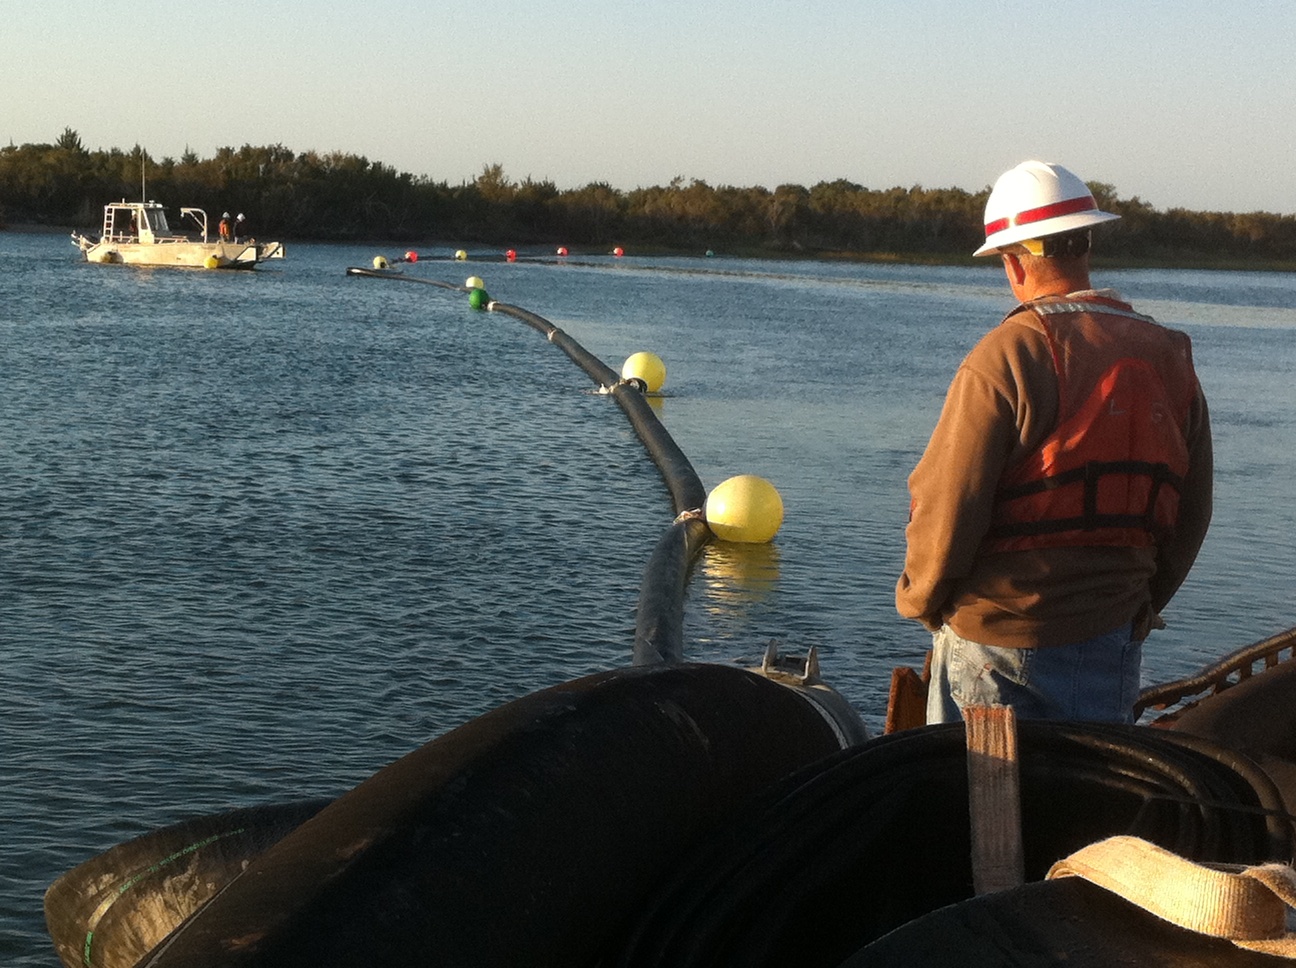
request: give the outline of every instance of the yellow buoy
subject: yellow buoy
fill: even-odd
[[[220,263],[218,257],[213,254],[207,256],[204,261],[205,268],[210,269],[215,269],[219,267]]]
[[[387,258],[381,255],[373,257],[373,268],[379,270],[388,268],[389,264]]]
[[[748,543],[762,543],[770,541],[780,528],[783,518],[783,503],[778,491],[769,481],[754,475],[745,474],[729,478],[715,487],[707,497],[704,507],[705,522],[720,540]]]
[[[623,380],[637,379],[643,381],[649,394],[658,392],[664,384],[666,377],[666,367],[660,357],[650,352],[640,351],[627,358],[622,367],[621,376]]]
[[[459,261],[465,261],[467,258],[467,251],[460,249],[455,252],[454,258]]]
[[[466,278],[465,287],[469,289],[484,289],[484,282],[479,276],[473,276]]]

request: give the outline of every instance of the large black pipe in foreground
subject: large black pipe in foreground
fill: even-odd
[[[44,903],[46,922],[60,959],[67,968],[132,968],[174,929],[244,870],[248,863],[325,806],[330,800],[321,799],[239,809],[189,820],[151,832],[90,859],[59,878],[46,892]]]
[[[944,929],[939,920],[909,933],[914,949],[883,941],[887,956],[871,960],[866,947],[916,918],[973,896],[966,737],[961,723],[891,733],[817,762],[775,786],[687,859],[652,897],[639,906],[641,917],[610,949],[602,964],[611,968],[696,968],[710,966],[835,968],[862,948],[858,965],[930,966],[965,963],[952,946],[932,945],[932,932]],[[1272,780],[1231,750],[1194,738],[1144,727],[1025,720],[1018,722],[1021,822],[1027,881],[1042,879],[1053,863],[1088,844],[1119,834],[1138,836],[1198,862],[1255,863],[1290,859],[1293,845],[1291,822]],[[1034,918],[1060,913],[1026,909],[1000,919],[983,919],[985,964],[1042,965],[1062,962],[1009,957],[1020,928],[1047,932]],[[1060,912],[1070,922],[1052,940],[1079,935],[1074,920],[1080,909]],[[1077,965],[1147,963],[1130,958],[1101,962],[1070,952]],[[926,957],[934,947],[948,960]]]
[[[139,964],[151,968],[355,968],[405,968],[417,964],[565,966],[588,964],[655,885],[676,868],[692,846],[730,821],[750,798],[796,770],[841,748],[840,736],[819,707],[791,689],[744,670],[712,665],[677,665],[598,674],[532,694],[477,718],[392,764],[324,808],[264,851]],[[82,886],[84,904],[93,905],[120,883]],[[143,890],[118,903],[145,909],[151,904]],[[165,893],[165,879],[154,879],[148,889]]]

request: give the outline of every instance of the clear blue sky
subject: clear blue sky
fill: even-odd
[[[136,0],[120,4],[8,0],[3,7],[4,58],[0,58],[0,144],[53,141],[68,126],[91,148],[144,146],[154,157],[276,142],[296,151],[344,151],[457,185],[497,162],[511,179],[550,179],[563,189],[603,180],[620,189],[667,184],[674,176],[742,187],[846,179],[874,188],[905,186],[983,188],[1006,168],[1030,157],[1063,163],[1087,180],[1104,181],[1157,207],[1296,213],[1296,4],[1289,0],[1096,0],[1023,3],[996,0],[604,1],[498,0],[369,3]]]

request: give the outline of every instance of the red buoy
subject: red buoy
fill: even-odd
[[[568,254],[568,249],[564,246],[560,246],[557,250],[557,255],[561,257],[566,257]]]
[[[512,262],[516,260],[517,255],[515,250],[509,249],[506,253],[506,257],[507,261]]]
[[[615,257],[619,258],[624,255],[624,249],[619,246],[613,249],[613,253]]]
[[[405,260],[411,263],[417,262],[418,258],[417,252],[410,250],[405,253]]]

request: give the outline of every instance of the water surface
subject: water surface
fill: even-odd
[[[39,910],[44,886],[75,863],[156,826],[226,808],[341,792],[427,740],[503,702],[573,677],[629,664],[639,583],[649,552],[673,515],[668,492],[618,407],[538,333],[508,317],[471,311],[464,296],[436,288],[345,277],[345,265],[368,265],[378,248],[290,245],[287,260],[244,274],[83,265],[62,237],[0,235],[0,648],[0,820],[0,964],[56,966]],[[657,412],[709,488],[735,473],[759,473],[777,484],[788,513],[774,545],[707,547],[691,578],[684,626],[689,659],[753,665],[771,639],[793,652],[818,647],[825,676],[879,729],[891,667],[921,662],[927,635],[895,614],[891,592],[904,555],[905,479],[921,451],[957,362],[1011,302],[997,269],[635,258],[583,258],[582,264],[422,261],[409,272],[451,282],[481,274],[494,297],[544,315],[615,369],[634,351],[651,350],[666,360],[669,378]],[[1099,274],[1153,315],[1190,333],[1215,424],[1217,513],[1199,562],[1146,651],[1145,682],[1166,681],[1295,622],[1296,282],[1287,274],[1138,271]]]

